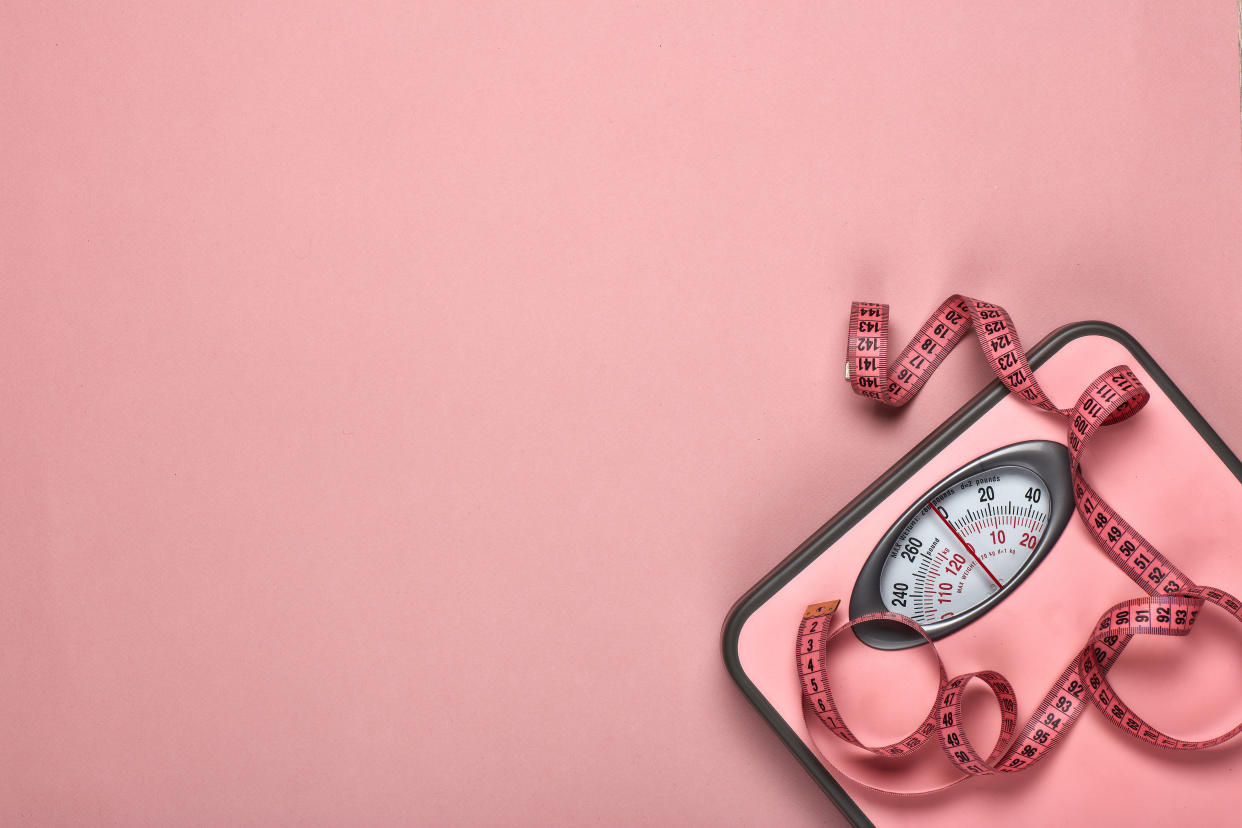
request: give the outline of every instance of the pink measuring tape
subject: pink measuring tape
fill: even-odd
[[[1030,404],[1065,418],[1076,511],[1099,548],[1148,594],[1108,608],[1022,728],[1018,728],[1016,695],[1011,684],[997,671],[978,671],[949,678],[932,641],[915,621],[898,613],[876,612],[860,616],[831,631],[838,600],[809,605],[797,632],[796,657],[804,710],[845,741],[879,756],[898,757],[917,751],[935,739],[962,775],[946,785],[920,792],[897,792],[859,783],[872,790],[908,796],[935,792],[976,776],[1025,770],[1047,755],[1089,705],[1096,707],[1109,722],[1136,739],[1173,750],[1195,750],[1216,746],[1242,732],[1242,722],[1221,735],[1202,741],[1185,741],[1160,732],[1124,703],[1108,683],[1108,673],[1135,635],[1186,636],[1192,629],[1198,612],[1206,603],[1219,607],[1242,622],[1242,601],[1222,590],[1196,584],[1134,529],[1093,490],[1080,471],[1079,457],[1098,428],[1126,420],[1143,408],[1150,396],[1135,374],[1124,364],[1110,369],[1089,384],[1072,408],[1060,409],[1047,398],[1034,376],[1008,314],[998,306],[954,294],[937,309],[890,367],[888,359],[888,305],[856,302],[852,305],[847,348],[847,377],[856,393],[895,407],[907,403],[972,326],[991,368],[1008,390]],[[889,745],[864,746],[842,719],[830,687],[827,654],[831,643],[847,629],[880,620],[905,626],[926,640],[940,668],[938,690],[925,719],[911,734]],[[990,687],[1000,706],[1001,726],[998,741],[985,759],[968,740],[963,725],[963,688],[975,678]]]

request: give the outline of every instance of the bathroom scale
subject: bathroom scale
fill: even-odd
[[[896,759],[876,756],[848,744],[804,714],[794,639],[808,605],[836,600],[847,619],[899,601],[925,626],[950,674],[995,669],[1014,685],[1019,721],[1031,712],[1110,606],[1145,594],[1095,545],[1066,492],[1066,421],[1022,402],[996,380],[946,420],[739,599],[723,625],[723,655],[734,681],[850,823],[861,826],[990,824],[1002,820],[1011,825],[1161,824],[1162,820],[1236,824],[1242,803],[1242,738],[1200,752],[1176,752],[1137,741],[1088,708],[1052,755],[1020,774],[977,777],[931,795],[907,796],[873,790],[917,791],[949,782],[961,775],[936,745]],[[1048,335],[1028,352],[1029,365],[1049,398],[1069,405],[1103,370],[1127,364],[1152,395],[1137,415],[1100,431],[1082,458],[1082,471],[1113,508],[1196,581],[1238,594],[1242,589],[1242,464],[1148,353],[1124,329],[1094,321],[1068,325]],[[1183,740],[1208,739],[1242,720],[1242,635],[1227,613],[1207,607],[1186,638],[1136,636],[1108,676],[1113,688],[1154,726]],[[856,627],[833,647],[833,693],[850,727],[865,744],[886,744],[915,730],[936,698],[938,673],[929,649],[903,628]],[[950,512],[1013,534],[1007,545],[1022,551],[1014,560],[991,559],[999,589],[994,600],[970,596],[943,571],[928,573],[923,552],[936,533],[924,530]],[[1003,719],[993,694],[978,682],[964,688],[971,740],[985,749],[996,740]],[[940,565],[961,567],[953,553]]]

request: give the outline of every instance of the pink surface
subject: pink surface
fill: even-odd
[[[1242,743],[1235,741],[1209,753],[1190,755],[1155,749],[1123,735],[1090,708],[1050,758],[1022,776],[973,780],[932,798],[905,799],[876,795],[846,781],[846,788],[877,826],[899,825],[916,816],[921,826],[988,824],[1005,808],[1007,825],[1044,826],[1062,821],[1070,802],[1076,824],[1135,824],[1174,818],[1209,825],[1231,824],[1242,797],[1236,778]],[[1242,485],[1125,349],[1109,339],[1090,337],[1070,342],[1036,373],[1040,383],[1054,401],[1074,401],[1095,377],[1116,364],[1130,364],[1153,395],[1141,415],[1101,434],[1082,460],[1089,480],[1123,516],[1142,516],[1143,535],[1201,584],[1242,585],[1242,559],[1228,551],[1242,529]],[[1017,689],[1021,725],[1111,605],[1144,593],[1100,552],[1076,516],[1048,556],[1020,586],[982,618],[936,643],[950,676],[989,668],[1003,673]],[[741,665],[763,695],[806,741],[809,737],[801,713],[799,680],[790,668],[790,634],[808,604],[849,596],[862,564],[887,529],[914,500],[960,466],[1000,446],[1027,439],[1065,440],[1066,423],[1011,397],[1002,400],[758,609],[742,628],[738,647]],[[1223,611],[1207,610],[1191,640],[1136,638],[1111,675],[1120,696],[1149,721],[1179,738],[1212,738],[1242,721],[1242,633]],[[834,687],[850,727],[870,744],[886,744],[902,738],[920,724],[934,698],[937,674],[926,652],[880,653],[847,640],[832,650]],[[952,781],[958,774],[937,748],[923,751],[910,761],[879,760],[845,745],[817,725],[814,741],[833,763],[859,780],[898,790],[917,790]],[[981,684],[969,731],[985,756],[994,742],[999,725],[996,703]],[[1141,791],[1174,790],[1194,796],[1118,797],[1103,793],[1118,786]]]
[[[830,804],[734,688],[719,659],[718,628],[735,598],[988,379],[977,353],[954,356],[909,409],[892,417],[850,394],[840,379],[849,300],[891,301],[899,338],[955,290],[1005,305],[1030,342],[1061,323],[1099,316],[1132,331],[1234,448],[1242,447],[1234,332],[1242,302],[1237,10],[1232,0],[1185,3],[858,3],[390,4],[8,5],[0,14],[0,283],[3,300],[0,640],[0,822],[7,824],[823,824],[838,819]]]

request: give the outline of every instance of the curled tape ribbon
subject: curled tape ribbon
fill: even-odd
[[[1011,684],[995,671],[980,671],[949,678],[932,641],[914,620],[888,611],[863,615],[830,632],[838,601],[809,605],[797,632],[796,657],[805,716],[814,716],[840,738],[874,754],[891,758],[910,754],[935,740],[962,775],[948,784],[924,791],[899,792],[855,782],[871,790],[904,796],[935,793],[971,777],[1026,770],[1050,753],[1090,704],[1124,732],[1146,743],[1175,750],[1194,750],[1216,746],[1242,732],[1242,723],[1214,738],[1197,742],[1178,739],[1159,731],[1128,706],[1109,685],[1107,674],[1135,635],[1186,636],[1202,606],[1214,604],[1242,623],[1242,602],[1223,590],[1197,585],[1109,506],[1083,477],[1078,458],[1099,428],[1126,420],[1142,409],[1151,396],[1130,368],[1121,364],[1093,379],[1072,408],[1058,409],[1039,387],[1008,313],[999,306],[954,294],[937,309],[890,367],[888,360],[888,305],[853,302],[849,324],[846,376],[855,392],[891,406],[902,406],[916,394],[955,345],[973,328],[992,370],[1010,392],[1032,405],[1065,418],[1077,514],[1100,549],[1148,594],[1115,605],[1102,615],[1082,648],[1071,659],[1022,728],[1018,728],[1016,695]],[[849,628],[877,620],[902,624],[926,639],[941,671],[938,690],[927,717],[911,734],[886,746],[864,746],[844,723],[831,692],[826,656],[830,643]],[[1000,738],[986,759],[970,743],[963,726],[963,688],[975,678],[985,683],[996,697],[1001,713]]]

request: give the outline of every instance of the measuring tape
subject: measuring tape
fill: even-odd
[[[871,790],[898,795],[920,795],[942,790],[971,777],[1025,771],[1050,753],[1089,705],[1097,708],[1109,722],[1136,739],[1172,750],[1194,750],[1216,746],[1242,732],[1242,723],[1215,738],[1199,741],[1179,740],[1156,729],[1129,707],[1110,686],[1107,674],[1135,635],[1186,636],[1191,630],[1201,607],[1212,603],[1242,623],[1242,601],[1225,591],[1196,584],[1103,500],[1081,474],[1079,457],[1098,429],[1126,420],[1142,409],[1151,397],[1131,368],[1120,364],[1093,379],[1072,408],[1056,407],[1038,385],[1008,313],[999,306],[954,294],[940,306],[890,367],[888,359],[888,305],[856,302],[851,306],[845,375],[856,393],[897,408],[912,399],[955,345],[973,328],[992,370],[1009,391],[1026,402],[1065,419],[1076,512],[1102,551],[1148,594],[1122,602],[1106,611],[1022,728],[1018,728],[1016,695],[1011,684],[995,670],[967,673],[950,679],[930,637],[913,619],[889,611],[862,615],[831,631],[838,600],[808,606],[796,638],[796,659],[804,710],[845,741],[879,756],[898,757],[913,753],[935,740],[962,775],[948,784],[922,791],[900,792],[858,783]],[[938,690],[925,720],[906,737],[884,746],[863,745],[844,722],[831,692],[826,655],[832,642],[849,628],[879,620],[905,626],[927,641],[940,670]],[[970,743],[963,725],[964,686],[977,679],[991,688],[1002,713],[999,738],[986,759]]]

